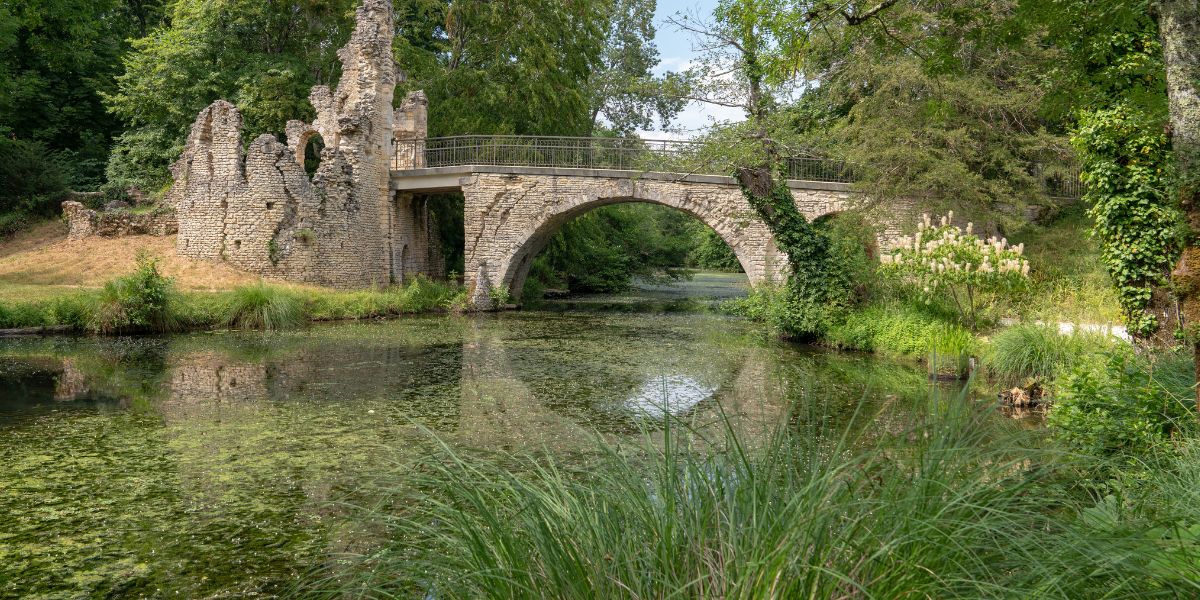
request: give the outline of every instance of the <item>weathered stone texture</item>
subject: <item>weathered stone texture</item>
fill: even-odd
[[[68,201],[62,203],[63,214],[68,223],[68,239],[77,240],[92,236],[107,237],[118,237],[132,235],[143,235],[164,236],[176,233],[178,227],[174,211],[168,210],[145,213],[133,213],[126,210],[96,211],[89,209],[79,202]]]
[[[660,204],[681,210],[697,218],[716,231],[733,250],[752,283],[782,280],[787,258],[778,249],[767,227],[757,216],[737,186],[727,184],[611,177],[586,177],[533,175],[478,174],[464,181],[466,279],[473,303],[479,307],[490,306],[489,289],[503,286],[518,298],[533,260],[565,222],[596,207],[623,202],[640,201]],[[849,192],[813,190],[796,193],[796,203],[809,219],[846,209]]]
[[[181,255],[200,259],[223,260],[243,270],[282,278],[341,287],[356,287],[389,282],[393,271],[385,244],[389,219],[393,97],[398,73],[392,56],[393,16],[389,0],[365,0],[357,13],[357,26],[348,45],[339,51],[344,73],[336,91],[320,85],[309,96],[318,116],[312,125],[293,120],[287,124],[287,146],[268,134],[256,138],[242,155],[242,119],[235,106],[220,99],[200,113],[189,136],[185,153],[171,169],[176,180],[167,201],[178,209],[180,234],[177,249]],[[303,167],[305,146],[318,133],[325,144],[320,165],[310,181]]]

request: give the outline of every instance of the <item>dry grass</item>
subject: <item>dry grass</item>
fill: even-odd
[[[0,300],[34,300],[58,295],[75,289],[100,288],[107,281],[130,272],[135,268],[135,258],[139,250],[145,250],[159,259],[159,267],[164,274],[175,278],[180,289],[196,291],[224,290],[261,281],[257,276],[240,272],[225,265],[183,258],[174,254],[175,237],[133,236],[121,238],[92,238],[80,241],[67,241],[65,224],[55,221],[38,225],[0,242]]]

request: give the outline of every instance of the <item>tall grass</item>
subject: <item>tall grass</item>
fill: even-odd
[[[303,299],[289,290],[277,287],[271,287],[261,284],[237,288],[229,294],[225,304],[223,318],[224,324],[232,328],[276,330],[297,328],[307,322],[308,317]]]
[[[1096,503],[1051,492],[1057,455],[1026,450],[956,401],[935,408],[917,425],[902,428],[884,414],[885,429],[853,427],[824,432],[790,418],[768,438],[747,437],[728,425],[714,438],[670,427],[661,442],[643,444],[635,452],[600,442],[599,457],[574,472],[555,463],[503,455],[493,460],[470,460],[445,446],[432,458],[404,471],[404,479],[422,493],[406,490],[401,512],[386,519],[391,541],[360,564],[360,570],[316,582],[305,592],[338,597],[537,598],[674,598],[1127,597],[1146,593],[1167,596],[1200,593],[1200,548],[1187,544],[1112,535],[1117,524],[1100,531],[1079,517]],[[1146,568],[1160,559],[1171,560],[1172,570]],[[1131,526],[1132,520],[1116,516],[1119,527]]]
[[[1003,381],[1013,382],[1029,378],[1035,378],[1050,381],[1074,367],[1081,360],[1099,353],[1113,346],[1115,342],[1099,334],[1076,333],[1064,335],[1059,332],[1056,327],[1036,324],[1021,324],[1001,330],[991,339],[985,358],[985,363],[992,374]]]
[[[93,307],[89,327],[99,333],[162,333],[176,331],[183,327],[177,312],[179,298],[172,279],[161,274],[158,269],[157,261],[148,254],[140,253],[137,259],[137,268],[130,274],[116,278],[106,283]]]

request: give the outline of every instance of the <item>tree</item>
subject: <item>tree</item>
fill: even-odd
[[[1162,42],[1169,102],[1171,141],[1177,167],[1178,181],[1177,188],[1179,201],[1185,213],[1190,230],[1191,236],[1174,273],[1174,278],[1183,306],[1183,313],[1191,332],[1191,338],[1197,368],[1200,372],[1200,337],[1195,330],[1200,321],[1200,245],[1196,244],[1200,236],[1200,8],[1195,0],[1159,0],[1159,29]],[[1200,411],[1200,387],[1197,391],[1197,410]]]
[[[99,94],[111,90],[113,77],[119,71],[121,55],[127,50],[126,38],[137,35],[158,21],[160,4],[156,1],[84,0],[14,0],[0,5],[0,98],[0,135],[39,145],[47,151],[61,156],[67,184],[82,187],[99,185],[111,138],[120,131],[121,122],[105,111]]]
[[[653,21],[657,0],[612,0],[608,11],[605,41],[599,62],[588,81],[593,132],[603,125],[619,135],[628,135],[637,130],[653,129],[657,117],[658,124],[665,129],[687,102],[681,98],[684,81],[678,74],[669,73],[660,78],[653,76],[652,71],[659,63],[659,53],[653,42],[656,33]]]

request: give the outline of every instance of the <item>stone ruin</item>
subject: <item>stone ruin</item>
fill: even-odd
[[[364,0],[356,14],[356,27],[348,44],[338,52],[344,70],[336,90],[316,85],[309,96],[317,116],[312,124],[296,120],[286,123],[286,144],[271,134],[260,135],[243,150],[241,114],[233,104],[219,99],[201,112],[192,127],[182,156],[171,168],[175,182],[166,199],[178,219],[177,253],[188,258],[223,261],[241,270],[284,279],[345,288],[401,282],[416,272],[437,276],[444,270],[436,234],[426,203],[405,196],[392,200],[389,173],[393,163],[393,140],[426,137],[426,101],[423,92],[410,93],[399,109],[393,109],[395,86],[404,78],[393,58],[394,15],[390,0]],[[310,179],[304,168],[306,147],[317,134],[325,144],[317,170]],[[418,158],[401,156],[396,159],[411,169]]]

